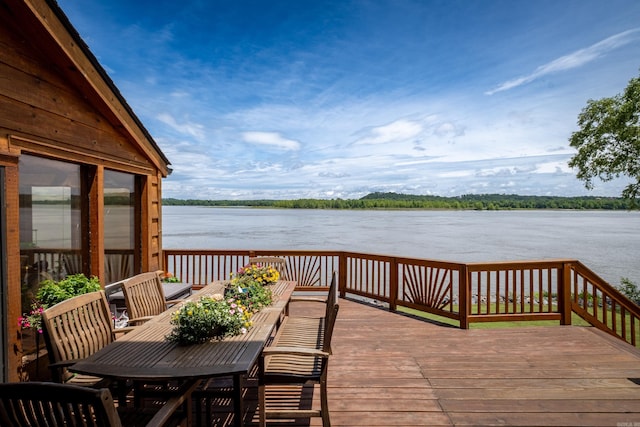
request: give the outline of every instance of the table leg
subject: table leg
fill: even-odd
[[[234,426],[238,427],[242,427],[243,423],[243,415],[242,384],[242,374],[233,374],[233,389],[234,411]]]

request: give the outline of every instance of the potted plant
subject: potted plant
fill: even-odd
[[[232,281],[229,286],[225,289],[225,297],[238,301],[251,312],[255,313],[272,303],[272,292],[271,288],[256,282],[248,282]]]
[[[221,293],[210,296],[205,296],[196,301],[189,301],[182,305],[172,316],[171,322],[174,326],[171,332],[166,338],[181,345],[186,345],[202,343],[214,339],[222,339],[226,336],[233,336],[246,333],[251,326],[251,320],[252,313],[246,309],[243,305],[232,298],[225,298]]]
[[[234,275],[232,274],[231,282],[239,284],[248,283],[258,283],[262,285],[268,285],[275,284],[280,277],[278,270],[271,266],[259,264],[249,264],[239,269],[239,271]]]
[[[173,273],[166,271],[168,272],[164,272],[161,274],[161,278],[162,282],[173,283],[181,283],[181,279],[177,277],[172,274]]]

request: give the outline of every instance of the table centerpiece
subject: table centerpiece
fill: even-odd
[[[204,296],[196,301],[189,301],[181,305],[179,309],[172,314],[171,323],[173,327],[171,332],[166,338],[181,345],[187,345],[201,343],[216,339],[222,339],[227,336],[233,336],[246,333],[252,324],[251,320],[252,312],[246,309],[242,303],[233,298],[226,298],[221,294],[215,294],[210,296]]]

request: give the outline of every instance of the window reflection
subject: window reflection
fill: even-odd
[[[81,257],[80,172],[79,165],[27,155],[21,155],[19,161],[20,238],[22,277],[22,310],[28,311],[41,282],[47,279],[59,280],[67,275],[81,272],[82,261]]]
[[[135,223],[135,175],[105,170],[104,179],[104,230],[105,264],[105,283],[112,283],[134,275]]]

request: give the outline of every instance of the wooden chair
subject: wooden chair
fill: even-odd
[[[297,318],[287,317],[283,323],[270,346],[265,348],[259,361],[258,384],[260,427],[266,426],[266,419],[291,419],[315,417],[322,417],[323,427],[330,427],[327,394],[327,385],[328,363],[331,352],[331,340],[339,307],[336,301],[335,292],[328,294],[324,317],[320,318],[301,317]],[[305,389],[319,383],[321,409],[313,409],[311,404],[313,399],[305,395]],[[289,406],[284,402],[297,403]]]
[[[190,408],[188,402],[190,398],[189,394],[169,400],[160,408],[136,408],[120,406],[116,407],[110,391],[106,388],[94,389],[79,386],[46,382],[0,383],[0,425],[4,427],[24,427],[78,426],[95,427],[147,426],[178,426],[190,418],[185,411]]]
[[[121,287],[124,297],[129,319],[129,325],[135,325],[140,324],[162,313],[171,305],[179,302],[182,300],[166,300],[162,283],[160,271],[152,272],[142,273],[124,280]]]
[[[155,271],[139,274],[121,281],[121,286],[129,319],[128,324],[134,327],[143,323],[162,313],[171,305],[183,300],[166,300],[162,284],[161,271]],[[139,405],[142,399],[146,397],[165,397],[179,394],[186,384],[170,381],[138,383],[134,384],[135,392],[135,404]]]
[[[66,368],[79,359],[86,358],[116,339],[116,334],[129,332],[131,328],[114,329],[112,319],[105,293],[101,291],[80,295],[61,302],[45,310],[42,314],[43,332],[53,378],[55,382],[98,387],[108,384],[105,379],[79,374],[71,374]]]
[[[273,267],[282,275],[284,274],[286,265],[286,259],[284,258],[272,256],[264,256],[260,257],[249,257],[249,263],[253,265],[258,264],[265,266],[269,266]]]

